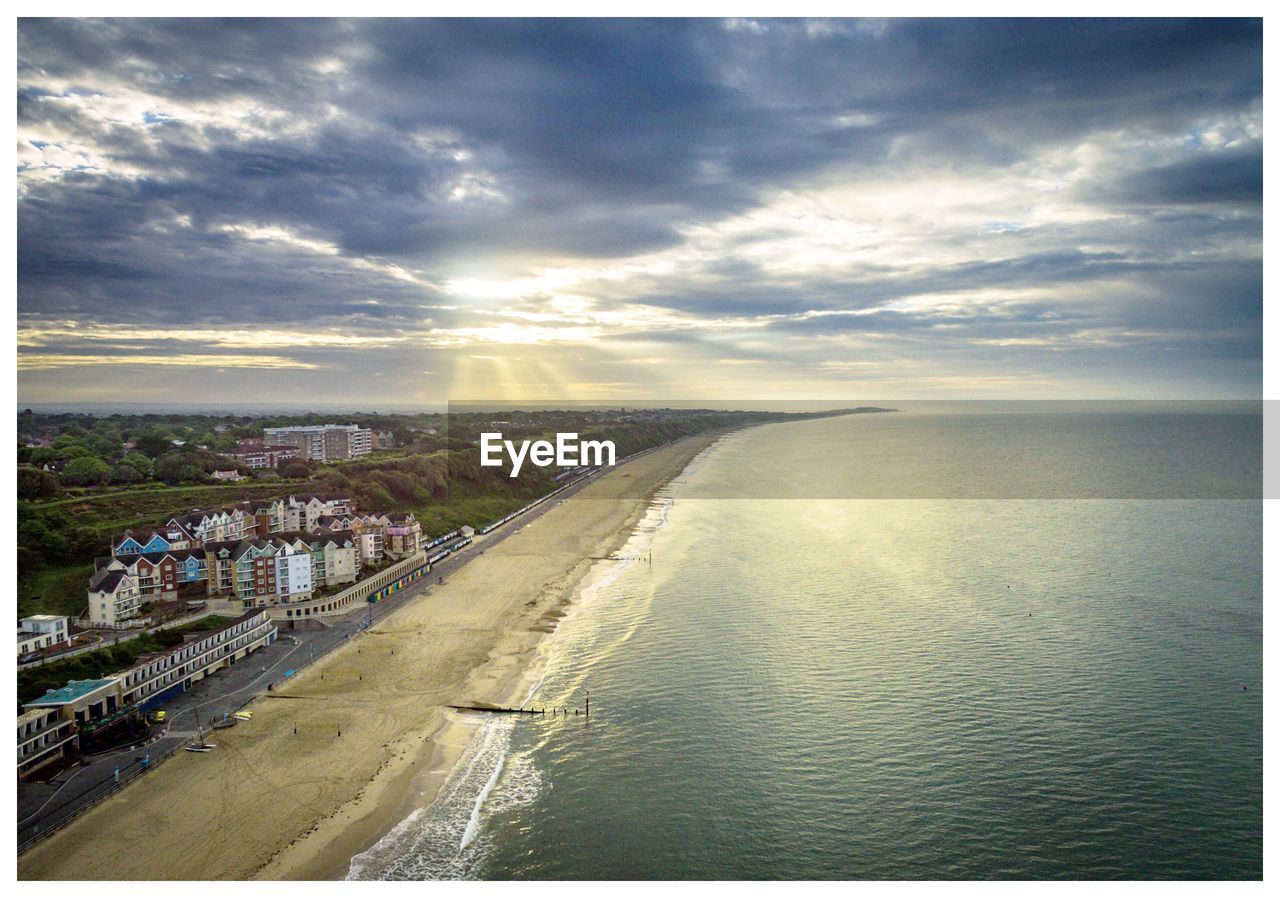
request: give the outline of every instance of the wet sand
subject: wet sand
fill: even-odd
[[[181,753],[18,858],[19,879],[328,879],[344,877],[351,858],[373,844],[414,809],[428,804],[469,742],[475,725],[442,705],[473,702],[518,703],[528,691],[527,672],[537,650],[596,557],[619,549],[647,507],[649,496],[717,438],[704,435],[656,450],[597,480],[467,564],[449,579],[377,623],[373,629],[310,667],[275,694],[289,698],[259,698],[250,707],[255,717],[217,735],[218,749],[208,754]]]

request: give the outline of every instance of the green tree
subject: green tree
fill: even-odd
[[[47,447],[36,447],[31,450],[30,459],[30,463],[35,466],[41,467],[52,462],[61,460],[57,451]]]
[[[18,468],[18,498],[23,499],[48,498],[57,495],[60,491],[60,482],[58,476],[50,472],[43,471],[36,468]]]
[[[136,451],[150,458],[155,459],[169,452],[174,448],[170,437],[152,433],[147,433],[134,439]]]
[[[138,483],[145,480],[144,476],[137,469],[130,465],[121,463],[112,470],[111,479],[112,483]]]
[[[43,560],[54,560],[65,557],[69,547],[69,541],[62,528],[49,525],[41,515],[20,514],[17,531],[19,546],[26,549]]]
[[[154,465],[150,458],[140,452],[132,451],[123,456],[120,463],[130,466],[139,472],[145,481],[152,478],[154,474]]]
[[[299,459],[283,459],[277,466],[277,472],[284,478],[302,479],[308,478],[311,474],[311,467],[306,461]]]
[[[97,456],[106,460],[113,460],[120,457],[122,449],[120,441],[104,435],[92,435],[87,442],[89,447]]]
[[[55,454],[58,459],[67,461],[78,458],[93,458],[95,456],[92,450],[85,446],[77,443],[68,445],[54,450]]]
[[[74,436],[68,431],[57,436],[51,442],[51,448],[56,449],[65,449],[75,447],[88,448],[85,441],[79,436]]]
[[[93,457],[77,457],[67,462],[63,472],[63,480],[69,484],[82,485],[98,485],[106,483],[111,479],[112,471],[110,465],[100,459]]]
[[[170,484],[176,484],[184,482],[184,469],[190,465],[190,458],[188,454],[178,451],[171,451],[156,458],[154,465],[153,474],[154,478]]]

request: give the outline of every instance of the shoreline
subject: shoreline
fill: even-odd
[[[100,879],[340,879],[346,875],[353,857],[369,849],[416,810],[429,806],[470,742],[477,725],[441,705],[458,700],[519,704],[532,688],[543,645],[600,556],[612,554],[626,542],[658,490],[681,473],[694,458],[726,434],[701,434],[654,450],[601,477],[466,563],[446,581],[392,612],[361,637],[314,664],[274,695],[307,701],[254,700],[255,719],[225,733],[219,752],[176,759],[86,814],[18,858],[19,878]],[[121,854],[112,832],[141,831],[157,837],[147,858]],[[223,829],[220,838],[209,840],[210,829]]]
[[[338,863],[299,842],[254,875],[254,879],[345,880],[355,857],[375,847],[379,842],[418,811],[427,812],[453,775],[483,723],[477,718],[447,711],[414,760],[389,773],[389,780],[378,796],[370,795],[371,808],[365,827],[347,827],[330,845],[342,842],[355,849]],[[698,447],[633,500],[634,506],[622,522],[603,539],[594,554],[577,562],[557,598],[538,620],[554,617],[547,627],[535,626],[539,634],[528,651],[528,656],[492,694],[475,700],[506,706],[521,707],[542,678],[547,658],[542,651],[556,633],[559,621],[574,609],[598,564],[600,556],[609,556],[626,545],[647,513],[655,494],[671,481],[680,476],[691,463],[726,434],[720,433],[693,436],[674,445],[695,442]],[[395,786],[409,780],[401,801],[379,800],[397,794]],[[302,856],[295,860],[287,857],[291,852]],[[477,670],[467,680],[470,687]]]

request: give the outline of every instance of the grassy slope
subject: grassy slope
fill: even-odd
[[[18,579],[18,617],[41,613],[48,613],[75,616],[86,609],[88,581],[93,571],[92,563],[81,563],[63,566],[42,568]]]

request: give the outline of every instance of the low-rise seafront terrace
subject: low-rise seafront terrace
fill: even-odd
[[[269,615],[262,611],[251,611],[221,630],[161,653],[144,658],[141,662],[120,675],[122,699],[124,707],[148,708],[178,691],[184,691],[204,677],[223,667],[232,665],[254,651],[274,641],[277,629]]]
[[[74,721],[63,718],[57,707],[34,708],[21,714],[17,719],[17,767],[19,780],[35,774],[49,765],[59,761],[75,750],[78,737]]]
[[[20,778],[31,775],[57,757],[64,757],[73,749],[93,750],[103,733],[128,720],[138,721],[140,714],[190,689],[192,685],[214,672],[233,665],[255,651],[276,641],[277,626],[265,610],[252,610],[217,631],[204,633],[168,650],[140,657],[133,666],[104,678],[72,681],[24,704],[17,730]],[[47,757],[57,747],[59,754]]]

